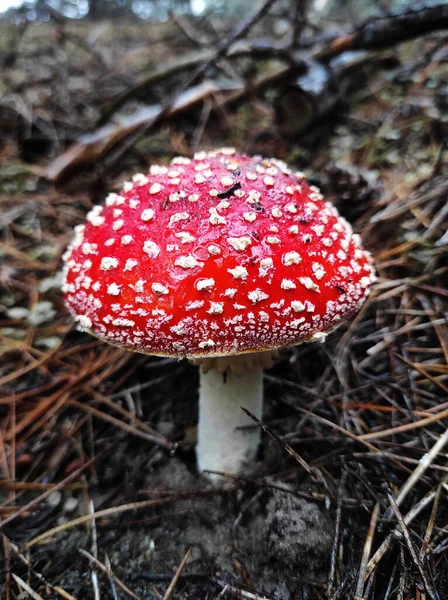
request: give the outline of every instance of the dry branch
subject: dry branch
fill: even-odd
[[[156,73],[119,96],[107,109],[108,117],[128,99],[141,93],[153,84],[200,63],[196,70],[179,92],[173,94],[162,105],[154,105],[140,110],[130,117],[121,120],[121,124],[104,126],[90,134],[84,136],[48,166],[43,175],[51,181],[59,182],[67,176],[68,172],[83,165],[94,163],[106,153],[125,141],[134,132],[131,144],[143,133],[164,121],[188,112],[218,92],[229,92],[210,80],[191,88],[219,58],[254,54],[254,59],[261,54],[286,59],[288,65],[261,79],[253,86],[241,88],[241,82],[235,82],[232,87],[236,90],[233,94],[228,94],[219,107],[232,106],[272,86],[289,80],[302,74],[303,79],[298,78],[295,85],[296,93],[300,95],[300,105],[308,109],[306,116],[299,119],[300,125],[294,132],[301,131],[334,106],[338,99],[345,92],[343,87],[328,100],[328,91],[356,65],[372,59],[370,55],[360,57],[339,68],[331,78],[328,71],[320,88],[312,91],[306,82],[317,77],[310,71],[310,66],[318,71],[325,71],[324,63],[345,52],[353,50],[369,50],[386,48],[431,31],[438,31],[448,26],[448,10],[445,4],[413,10],[371,21],[357,28],[354,32],[337,37],[322,47],[315,48],[308,54],[290,54],[287,48],[277,48],[270,45],[246,49],[232,48],[233,44],[244,37],[257,21],[263,17],[276,0],[266,0],[254,14],[218,46],[213,54],[206,53],[187,58],[161,72]],[[322,106],[318,111],[314,106]],[[303,76],[308,70],[308,76]]]
[[[52,181],[58,181],[64,178],[68,171],[90,163],[94,163],[102,157],[105,153],[110,151],[138,129],[144,127],[146,131],[150,126],[160,122],[160,119],[167,120],[193,108],[216,92],[220,89],[211,81],[206,81],[196,87],[187,90],[178,97],[168,109],[161,105],[155,105],[142,109],[124,120],[118,125],[107,125],[102,127],[94,133],[80,137],[78,142],[71,147],[51,164],[46,171],[45,176]]]
[[[383,48],[433,32],[448,29],[448,5],[444,2],[437,5],[417,8],[411,8],[399,13],[373,19],[362,25],[350,36],[352,40],[348,42],[352,49],[378,49]]]

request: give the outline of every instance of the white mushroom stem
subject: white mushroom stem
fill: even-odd
[[[200,370],[199,417],[197,455],[199,471],[210,470],[236,474],[241,473],[245,467],[254,460],[260,441],[260,428],[242,411],[242,406],[261,420],[263,401],[263,371],[260,364],[250,371],[239,373],[228,371],[224,374],[214,369],[205,373],[202,366]],[[209,475],[214,481],[218,476]]]
[[[260,428],[243,412],[242,406],[258,418],[262,419],[263,397],[263,367],[272,367],[274,358],[278,355],[278,351],[268,351],[216,358],[208,358],[197,361],[200,365],[199,415],[197,457],[199,471],[209,470],[237,474],[242,472],[254,461],[260,441]],[[215,475],[209,475],[212,480],[220,479]]]

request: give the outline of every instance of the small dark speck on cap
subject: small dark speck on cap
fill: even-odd
[[[217,197],[221,199],[225,199],[230,197],[233,196],[235,191],[240,190],[241,186],[240,182],[235,182],[231,187],[224,191],[217,194]]]

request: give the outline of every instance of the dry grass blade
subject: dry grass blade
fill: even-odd
[[[356,597],[362,598],[366,581],[366,575],[368,562],[372,547],[375,531],[376,530],[379,512],[379,504],[377,503],[374,508],[371,515],[370,523],[364,546],[359,569],[358,574],[358,579],[355,592]]]
[[[282,399],[281,402],[287,405],[297,412],[301,413],[337,431],[348,438],[361,444],[367,448],[372,452],[376,453],[380,452],[380,450],[365,440],[365,436],[361,435],[356,435],[349,431],[345,429],[339,425],[304,408],[293,404]]]
[[[425,427],[440,420],[448,418],[448,409],[429,417],[413,422],[376,432],[365,434],[358,436],[360,440],[366,441],[367,440],[378,439],[391,436]]]
[[[96,519],[94,518],[95,512],[93,501],[89,498],[88,505],[88,509],[89,513],[92,517],[90,522],[91,526],[91,535],[92,543],[91,543],[93,555],[96,559],[98,554],[97,532],[96,523]],[[100,600],[100,590],[97,572],[95,568],[91,568],[91,578],[94,595],[94,600]]]
[[[297,462],[306,472],[314,477],[316,477],[315,471],[301,456],[297,454],[293,448],[284,442],[264,423],[249,411],[243,407],[240,408],[255,422],[262,428],[262,430],[275,440],[290,456],[294,458]]]
[[[136,594],[117,577],[111,568],[109,559],[107,559],[107,565],[105,565],[87,551],[81,548],[78,552],[87,558],[87,559],[101,571],[106,574],[127,594],[135,600],[143,600]]]
[[[48,582],[41,573],[36,571],[32,566],[30,560],[22,554],[17,546],[8,540],[7,541],[8,545],[14,553],[19,559],[37,579],[56,593],[66,600],[76,600],[76,598],[61,587],[59,586],[55,586]],[[6,537],[3,539],[6,540]]]
[[[17,575],[13,573],[12,572],[12,576],[15,581],[19,587],[20,588],[25,592],[34,600],[45,600],[36,592],[24,581]]]
[[[225,597],[228,593],[237,598],[241,600],[272,600],[264,595],[241,588],[225,583],[218,578],[213,578],[213,581],[222,588],[222,590],[217,598],[221,598]]]
[[[0,481],[0,488],[15,490],[54,490],[58,484],[53,483],[49,483],[13,481],[7,479]],[[85,484],[81,483],[73,483],[75,484],[64,485],[64,489],[69,490],[80,490],[85,488]]]
[[[425,367],[414,362],[412,362],[401,356],[397,354],[397,358],[403,362],[411,368],[414,369],[421,374],[427,379],[432,382],[436,386],[440,387],[444,392],[448,394],[448,386],[444,385],[442,381],[430,375]],[[447,365],[442,365],[442,372],[446,373]],[[446,318],[440,321],[446,325]],[[430,325],[435,326],[435,322]]]
[[[105,560],[105,565],[107,569],[107,575],[110,585],[113,598],[113,600],[119,600],[119,598],[114,579],[112,575],[112,570],[110,560],[107,554],[106,553]]]
[[[347,475],[346,470],[344,472],[339,485],[337,503],[335,528],[332,549],[331,553],[329,574],[327,580],[327,597],[332,593],[335,579],[336,569],[340,546],[341,523],[342,517],[342,501],[343,491],[346,483]]]
[[[72,481],[77,479],[86,469],[92,465],[99,455],[88,461],[78,469],[76,470],[70,475],[59,483],[50,488],[36,498],[20,508],[19,510],[4,520],[0,522],[0,529],[3,528],[15,519],[30,510],[56,491],[63,488]]]
[[[411,210],[420,205],[428,202],[435,198],[445,195],[448,191],[448,179],[443,176],[432,181],[430,186],[427,186],[424,191],[416,191],[403,203],[401,199],[391,202],[387,208],[380,212],[377,212],[371,220],[372,223],[376,223],[381,221],[394,219],[406,212]]]
[[[395,500],[397,506],[400,506],[408,494],[414,487],[442,450],[448,441],[448,429],[443,433],[439,438],[429,452],[423,455],[419,462],[419,464],[412,474],[404,484],[401,489]]]
[[[368,563],[365,576],[366,581],[370,577],[373,571],[378,565],[380,561],[392,543],[395,533],[400,530],[398,526],[389,534],[377,550]],[[403,518],[405,526],[409,526],[412,522],[419,514],[423,510],[433,501],[436,496],[436,491],[431,491],[415,505],[412,508]]]
[[[192,552],[192,548],[189,548],[187,552],[177,570],[174,576],[163,597],[163,600],[170,600],[180,577],[190,557]]]
[[[97,418],[107,422],[122,430],[135,436],[151,442],[155,444],[170,450],[174,449],[175,445],[171,443],[165,438],[159,435],[139,430],[135,425],[131,425],[120,420],[106,413],[88,405],[79,402],[75,400],[69,400],[68,404],[88,413]]]
[[[24,545],[25,549],[28,549],[33,546],[40,543],[56,534],[67,530],[82,524],[90,522],[93,519],[99,519],[105,517],[114,516],[126,512],[137,510],[154,506],[159,506],[173,501],[173,496],[161,498],[145,501],[135,502],[97,511],[96,513],[88,514],[59,525],[43,533],[29,541]],[[190,494],[179,494],[178,497],[185,497]]]
[[[43,366],[50,361],[52,357],[57,353],[55,351],[51,353],[45,354],[39,359],[34,360],[28,365],[0,378],[0,388],[13,381],[20,378],[24,375]]]
[[[436,518],[439,507],[440,500],[443,489],[444,484],[446,484],[447,477],[445,475],[441,481],[438,487],[436,496],[433,505],[430,517],[422,544],[420,552],[420,560],[424,559],[429,549],[432,535],[436,524]]]
[[[407,525],[391,492],[388,490],[388,497],[395,515],[399,523],[399,527],[404,537],[413,561],[421,576],[426,592],[431,599],[435,600],[439,600],[439,596],[430,583],[424,569],[421,561],[418,556],[410,535]]]

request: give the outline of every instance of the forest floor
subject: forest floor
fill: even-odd
[[[448,461],[446,452],[448,411],[447,226],[448,170],[445,151],[448,128],[446,37],[434,34],[390,48],[387,61],[364,67],[335,106],[303,132],[288,137],[290,124],[276,107],[283,92],[273,87],[221,112],[211,110],[217,95],[107,151],[83,156],[82,166],[59,177],[59,157],[80,136],[99,127],[110,103],[153,71],[199,50],[180,27],[109,23],[66,25],[50,23],[3,31],[1,57],[4,65],[0,80],[0,320],[0,456],[1,598],[70,599],[228,598],[289,600],[295,598],[448,598]],[[374,257],[378,280],[361,313],[330,336],[326,342],[285,349],[273,369],[265,373],[265,424],[276,437],[264,434],[254,472],[240,477],[227,476],[215,487],[195,470],[198,369],[188,363],[131,354],[76,331],[61,294],[61,257],[76,225],[83,222],[89,209],[136,172],[196,149],[235,145],[243,153],[276,156],[304,172],[350,222]],[[129,115],[149,104],[156,104],[185,74],[174,73],[129,100],[120,114]],[[243,65],[224,62],[218,76],[227,81]],[[310,467],[311,476],[285,447],[286,442]],[[260,61],[258,69],[270,71],[270,61]]]

